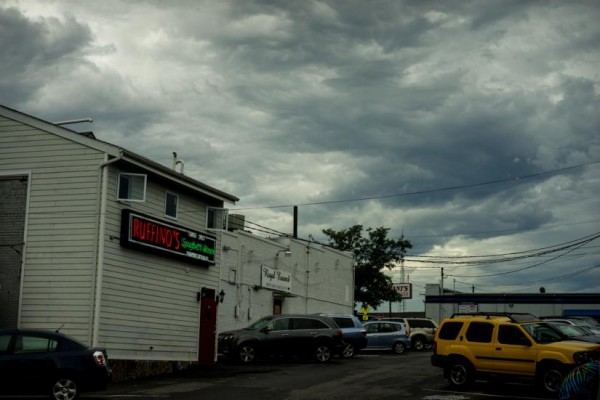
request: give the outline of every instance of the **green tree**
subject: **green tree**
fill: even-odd
[[[401,296],[393,290],[391,278],[383,273],[384,268],[390,269],[403,259],[407,249],[412,248],[411,242],[402,237],[398,240],[388,239],[389,228],[380,227],[376,228],[367,228],[365,233],[362,225],[356,225],[341,231],[326,229],[322,231],[328,238],[328,245],[339,250],[353,252],[355,257],[355,275],[354,298],[355,304],[368,305],[375,309],[385,301],[402,301]]]

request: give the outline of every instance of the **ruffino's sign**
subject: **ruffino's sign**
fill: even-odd
[[[121,235],[121,245],[143,251],[150,251],[165,256],[171,256],[198,264],[211,265],[215,263],[216,243],[215,238],[184,227],[175,225],[129,210],[123,210],[122,214]]]

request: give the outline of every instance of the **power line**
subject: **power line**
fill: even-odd
[[[517,177],[478,183],[450,187],[427,190],[386,195],[362,197],[363,198],[324,201],[292,204],[268,206],[256,207],[234,208],[231,210],[239,211],[244,210],[267,209],[282,208],[298,206],[303,206],[320,205],[342,203],[354,202],[399,197],[403,197],[426,194],[457,190],[490,185],[509,182],[513,182],[526,179],[536,178],[541,176],[554,174],[571,170],[594,164],[600,163],[600,161],[592,161],[592,162],[580,164],[553,170],[545,171],[533,174],[519,176]]]
[[[405,261],[421,263],[427,263],[459,265],[476,265],[498,263],[517,260],[526,258],[535,257],[569,249],[574,247],[578,248],[600,237],[600,233],[596,233],[588,236],[561,244],[545,247],[538,249],[519,252],[491,255],[469,256],[448,256],[443,258],[440,256],[410,256],[415,257],[427,258],[428,259],[409,258],[405,258]],[[497,257],[494,259],[488,259],[469,261],[456,261],[456,259],[486,258]]]

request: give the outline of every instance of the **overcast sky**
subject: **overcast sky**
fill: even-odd
[[[87,1],[1,0],[0,5],[0,104],[49,121],[91,117],[95,122],[70,128],[81,131],[92,130],[97,137],[170,166],[174,150],[185,163],[185,174],[241,198],[230,213],[245,214],[250,229],[263,236],[265,230],[292,233],[294,205],[298,205],[298,236],[324,242],[323,228],[342,230],[358,223],[366,227],[388,227],[392,238],[403,236],[413,243],[405,264],[418,306],[425,283],[440,283],[440,266],[445,270],[444,286],[462,291],[534,293],[544,286],[547,292],[600,292],[600,239],[592,240],[600,231],[600,1],[431,1],[189,0],[157,1],[119,0]]]

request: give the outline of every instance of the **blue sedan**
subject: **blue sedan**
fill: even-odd
[[[367,333],[368,344],[364,351],[391,351],[397,354],[402,354],[412,346],[406,328],[403,323],[392,321],[374,321],[364,323],[363,326]]]

